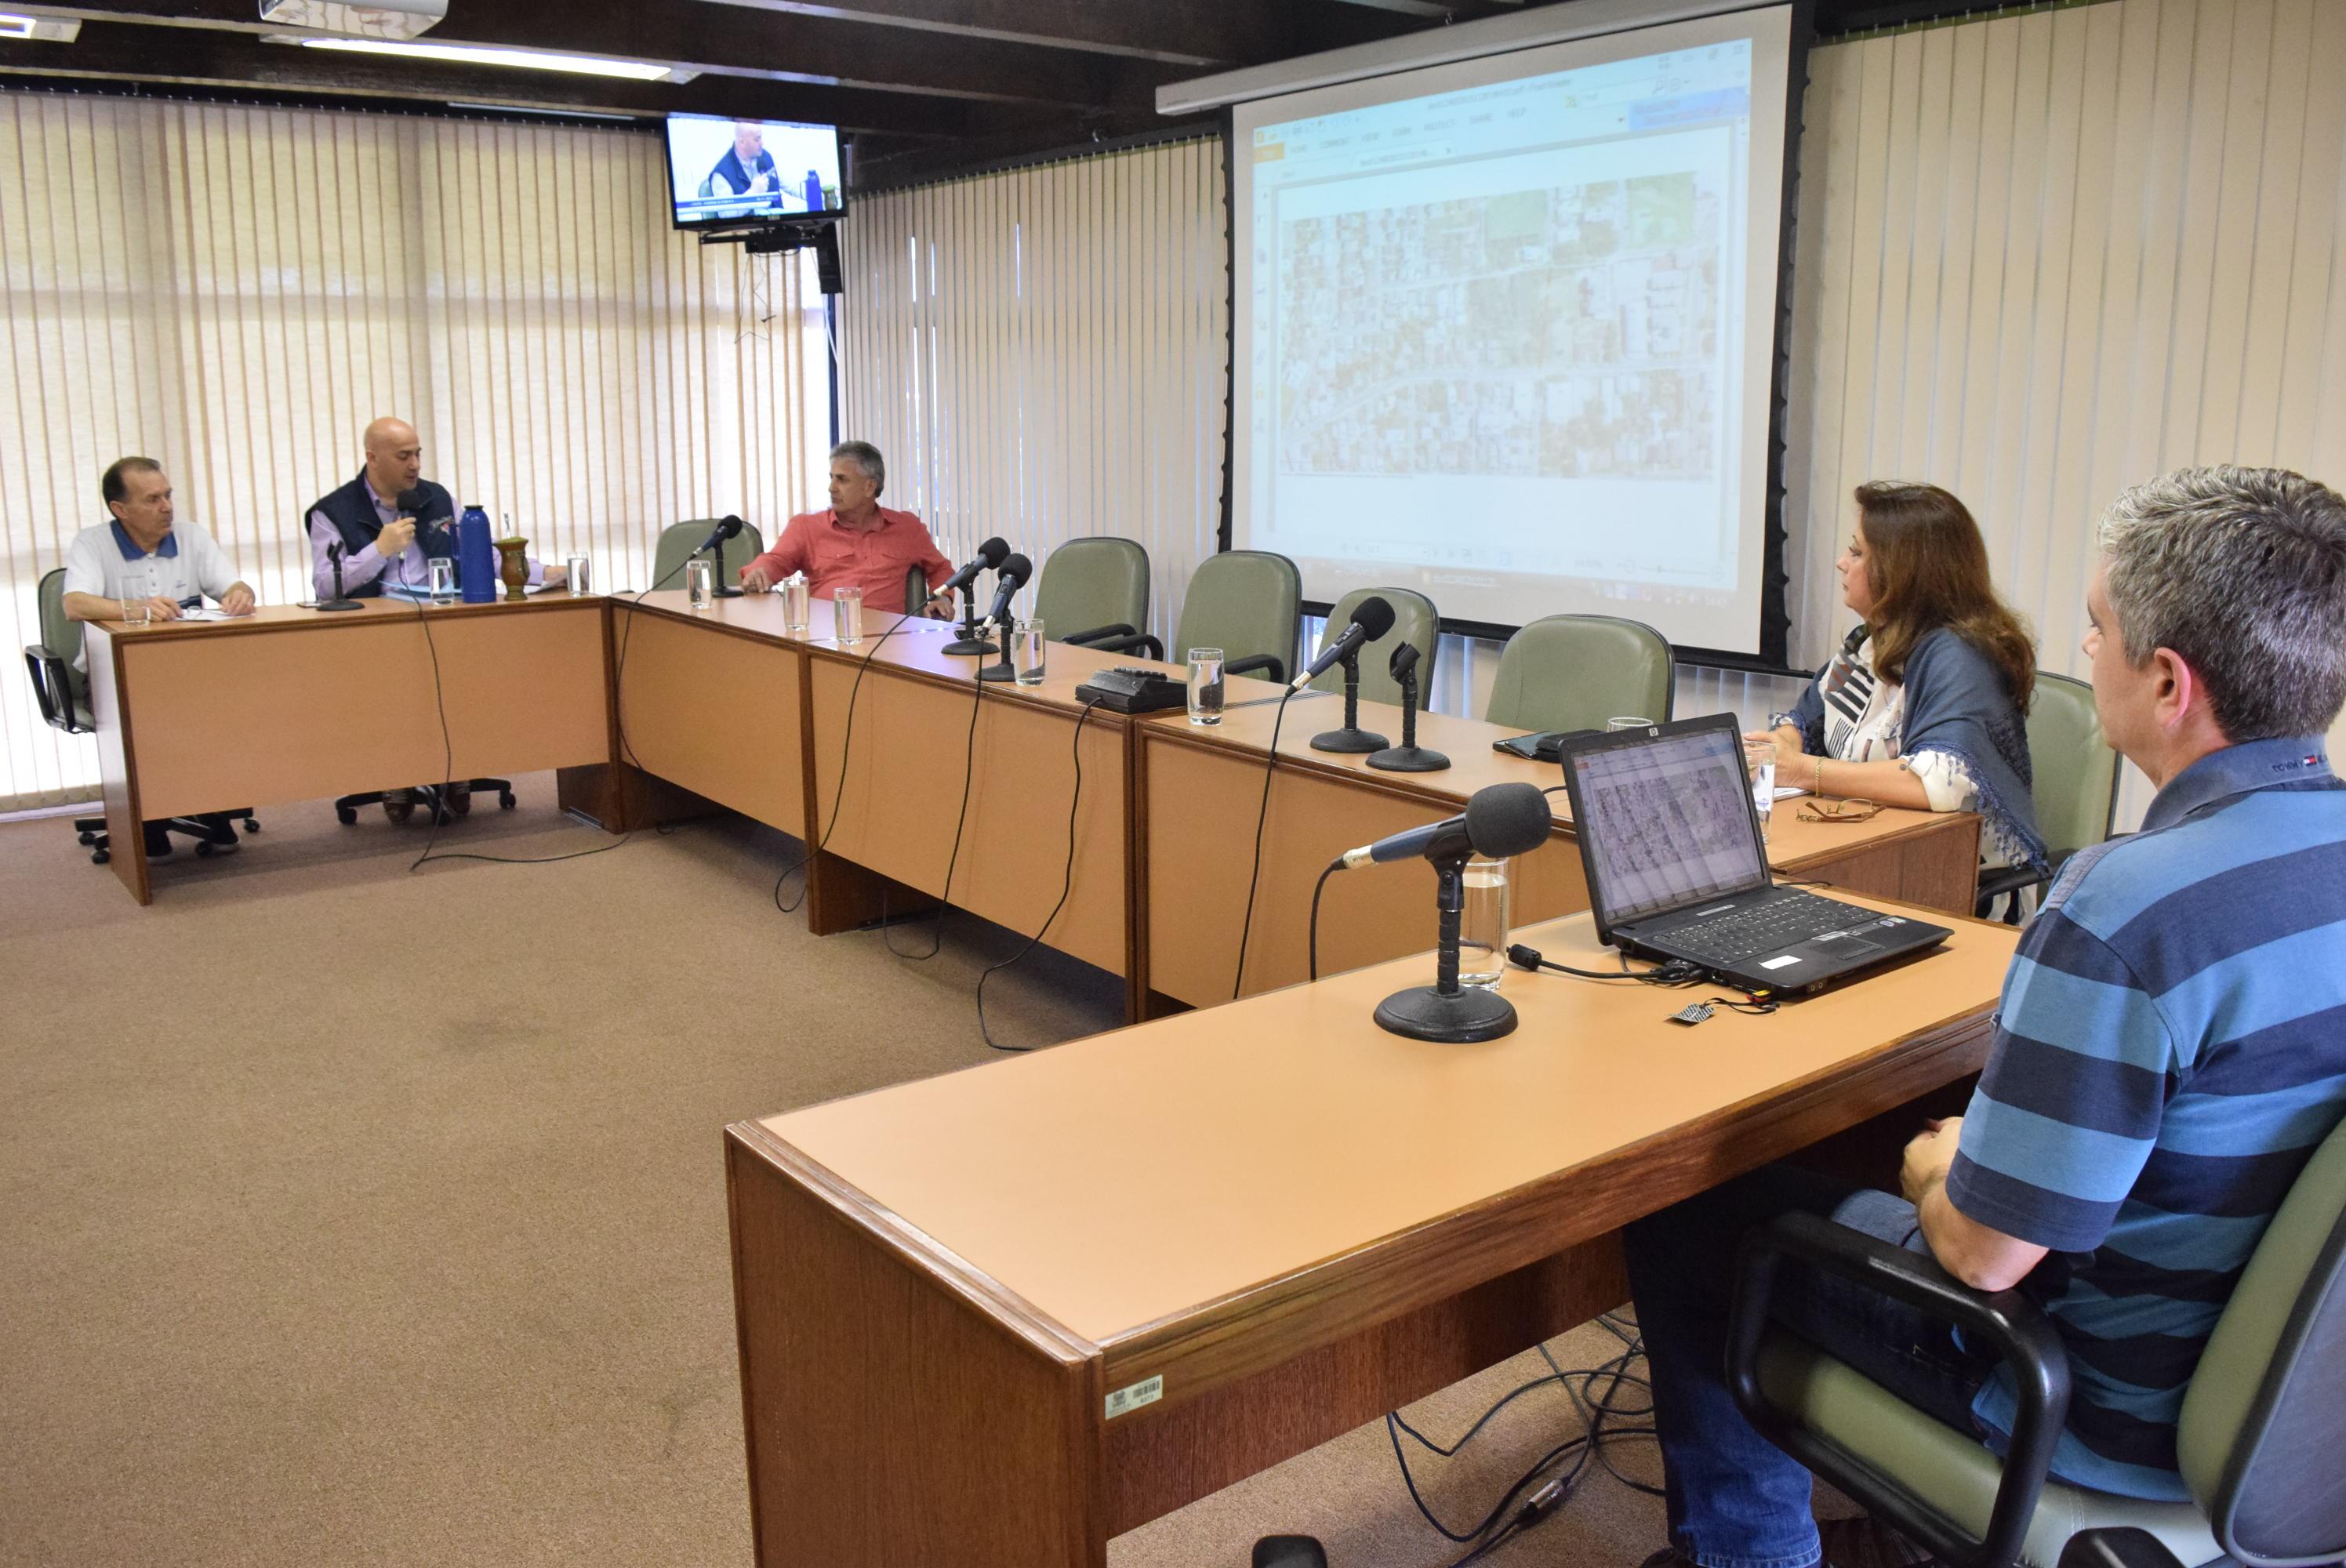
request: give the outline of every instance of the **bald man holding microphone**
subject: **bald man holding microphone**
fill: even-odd
[[[452,526],[456,510],[447,490],[422,477],[423,443],[412,424],[386,416],[372,423],[363,433],[364,464],[359,476],[314,503],[308,518],[314,591],[320,602],[333,598],[336,587],[335,555],[339,552],[342,592],[352,599],[381,596],[385,580],[418,589],[429,585],[428,556],[456,556]],[[394,821],[405,820],[414,807],[412,789],[384,790],[383,810]],[[530,585],[560,585],[566,579],[562,567],[546,567],[534,558],[527,561]],[[469,808],[469,787],[462,780],[445,785],[450,806],[460,814]]]

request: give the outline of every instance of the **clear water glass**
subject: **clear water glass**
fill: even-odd
[[[152,618],[152,606],[146,597],[131,594],[121,600],[122,620],[126,626],[135,627],[148,625]]]
[[[1460,979],[1461,984],[1495,990],[1503,978],[1510,918],[1509,862],[1505,860],[1490,860],[1477,855],[1469,860],[1463,871],[1464,899],[1461,920]]]
[[[1605,727],[1609,733],[1654,728],[1654,721],[1646,718],[1631,716],[1608,718]]]
[[[687,562],[685,575],[689,606],[694,611],[706,611],[714,604],[714,567],[712,563],[704,559],[693,559]]]
[[[783,628],[785,633],[804,634],[810,630],[811,617],[811,584],[803,572],[794,572],[780,585],[783,606]]]
[[[1037,618],[1016,620],[1011,638],[1010,656],[1016,685],[1033,687],[1042,685],[1046,676],[1046,639],[1044,621]]]
[[[592,579],[591,558],[584,555],[575,555],[566,557],[565,565],[566,586],[573,597],[592,595],[595,590]]]
[[[446,556],[434,556],[427,559],[427,582],[429,596],[434,605],[447,605],[455,602],[458,592],[455,560]]]
[[[1771,739],[1747,739],[1743,741],[1744,758],[1764,842],[1774,802],[1777,758],[1777,744]]]
[[[836,590],[833,597],[835,641],[842,647],[859,646],[862,638],[862,589],[855,586],[842,586]]]
[[[1187,650],[1188,681],[1188,719],[1193,725],[1209,726],[1219,725],[1222,720],[1225,701],[1224,651],[1219,648],[1198,647]]]

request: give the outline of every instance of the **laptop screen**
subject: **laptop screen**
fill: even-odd
[[[1592,873],[1591,896],[1606,928],[1761,885],[1767,881],[1737,731],[1729,724],[1566,753],[1566,764],[1574,769],[1576,827]]]

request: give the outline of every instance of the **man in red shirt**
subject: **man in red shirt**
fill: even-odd
[[[740,583],[746,591],[765,592],[793,572],[804,571],[815,597],[830,597],[842,586],[861,586],[865,607],[876,613],[899,613],[910,607],[903,603],[907,569],[918,564],[932,589],[952,575],[953,568],[916,514],[879,506],[876,500],[885,484],[884,460],[876,447],[859,440],[841,443],[831,453],[829,488],[831,509],[792,516],[774,547],[755,558],[743,571]],[[951,594],[919,607],[932,617],[949,618],[954,612]]]

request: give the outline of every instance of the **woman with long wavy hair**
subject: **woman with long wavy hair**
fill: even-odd
[[[2044,866],[2046,850],[2032,809],[2030,760],[2023,719],[2032,697],[2035,670],[2034,640],[2026,626],[1995,594],[1982,532],[1961,501],[1937,485],[1872,481],[1855,488],[1856,518],[1849,545],[1836,563],[1845,604],[1861,621],[1776,730],[1779,782],[1827,797],[1855,797],[1912,809],[1979,812],[1983,819],[1981,867]]]

